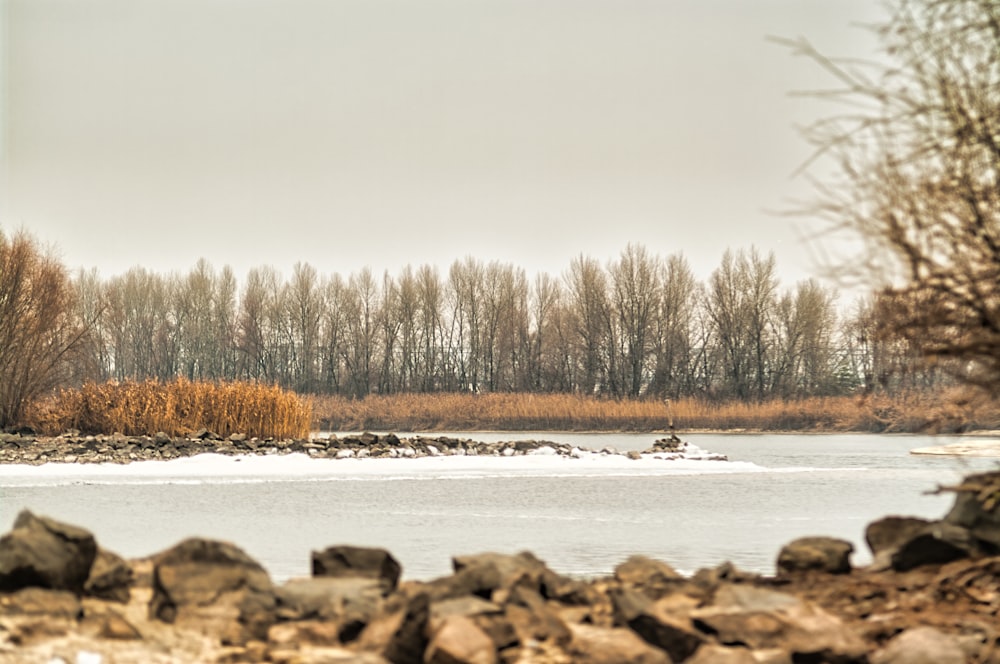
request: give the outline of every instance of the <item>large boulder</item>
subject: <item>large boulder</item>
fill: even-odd
[[[320,620],[334,629],[339,643],[348,643],[354,640],[382,605],[383,585],[379,579],[315,577],[306,579],[292,579],[276,589],[277,607],[276,615],[280,620],[293,621]]]
[[[475,595],[485,599],[503,599],[503,597],[494,598],[495,592],[504,595],[516,585],[541,593],[543,589],[548,587],[545,582],[546,578],[554,579],[555,575],[537,558],[529,552],[523,552],[515,555],[495,553],[487,553],[453,557],[452,562],[454,574],[437,579],[427,584],[427,589],[433,598],[437,600],[466,595]]]
[[[977,541],[968,529],[943,521],[930,523],[914,532],[891,552],[890,561],[892,568],[898,571],[906,571],[923,565],[940,564],[979,555],[981,550]]]
[[[348,546],[333,546],[320,551],[313,551],[311,556],[312,562],[312,575],[318,577],[358,577],[380,580],[387,594],[396,588],[401,574],[401,567],[397,560],[385,549]]]
[[[863,662],[867,648],[859,636],[843,624],[841,620],[810,603],[781,592],[748,586],[725,584],[717,590],[713,605],[690,612],[696,627],[724,644],[742,644],[754,650],[779,649],[789,651],[794,661]]]
[[[870,523],[865,529],[865,539],[873,555],[877,557],[885,551],[895,551],[908,540],[932,522],[928,520],[916,517],[892,516],[887,516]]]
[[[799,572],[816,571],[835,574],[849,573],[851,570],[850,555],[854,550],[853,544],[846,540],[829,537],[803,537],[786,544],[780,551],[777,561],[778,572],[786,574]]]
[[[82,593],[97,552],[97,546],[93,535],[86,530],[45,517],[35,515],[26,510],[18,514],[11,531],[0,538],[0,591],[9,592],[28,587],[37,587]]]
[[[153,591],[149,606],[151,617],[170,623],[177,622],[200,630],[225,642],[242,643],[252,638],[265,640],[269,626],[275,621],[276,600],[271,581],[263,567],[235,545],[219,541],[190,538],[155,556],[152,581]]]

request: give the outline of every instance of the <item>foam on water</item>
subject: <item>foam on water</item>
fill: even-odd
[[[770,469],[754,463],[683,458],[667,459],[660,455],[645,454],[637,461],[618,454],[607,454],[575,449],[572,457],[541,453],[519,456],[442,455],[418,458],[352,458],[338,459],[314,458],[304,454],[231,456],[206,454],[165,461],[142,461],[129,464],[78,464],[50,463],[42,465],[0,465],[0,486],[51,486],[73,484],[189,484],[256,483],[278,481],[381,481],[471,479],[518,476],[529,477],[623,477],[780,472],[813,472],[816,468],[792,468]]]

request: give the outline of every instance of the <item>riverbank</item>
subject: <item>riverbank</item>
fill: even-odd
[[[261,439],[240,434],[234,434],[224,438],[206,429],[184,437],[172,437],[162,432],[153,436],[83,435],[73,432],[56,437],[41,437],[30,434],[0,434],[0,464],[42,465],[47,463],[114,464],[183,458],[204,454],[217,454],[229,456],[305,454],[312,458],[347,459],[414,458],[444,456],[491,456],[504,457],[534,455],[577,457],[592,453],[621,456],[636,460],[645,456],[668,461],[677,459],[725,461],[727,457],[703,450],[674,436],[651,440],[649,447],[643,451],[620,452],[610,448],[588,451],[563,443],[546,440],[517,440],[485,442],[451,436],[426,436],[400,437],[392,433],[380,435],[366,432],[356,435],[337,436],[333,434],[305,439]]]
[[[750,574],[726,564],[681,575],[666,562],[633,555],[622,560],[610,575],[587,579],[563,576],[530,553],[455,556],[450,574],[426,581],[405,580],[405,572],[389,550],[332,544],[311,552],[311,576],[275,584],[262,566],[235,545],[208,539],[188,539],[148,557],[126,560],[100,546],[93,532],[23,511],[0,541],[0,661],[93,663],[252,662],[388,664],[598,664],[687,662],[691,664],[825,662],[884,664],[925,661],[937,663],[1000,662],[1000,512],[992,496],[1000,485],[1000,473],[969,476],[955,491],[954,507],[940,520],[888,517],[870,523],[864,534],[876,562],[862,569],[851,566],[852,544],[830,537],[800,538],[777,550],[773,574]]]

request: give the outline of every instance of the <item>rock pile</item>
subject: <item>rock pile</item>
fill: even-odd
[[[456,556],[451,575],[428,581],[401,581],[401,566],[388,551],[372,548],[334,546],[312,553],[312,576],[275,584],[260,565],[231,543],[191,538],[149,558],[127,562],[98,546],[90,532],[24,511],[0,542],[0,661],[117,663],[146,662],[238,662],[396,664],[671,664],[785,664],[813,662],[886,664],[1000,662],[1000,561],[995,547],[1000,531],[997,506],[1000,472],[968,477],[951,512],[939,523],[890,516],[869,526],[867,536],[878,561],[866,569],[852,569],[849,542],[815,536],[790,543],[779,553],[775,577],[745,574],[727,564],[684,577],[664,562],[636,555],[621,563],[610,577],[585,580],[560,575],[530,553]]]
[[[233,456],[301,453],[317,458],[345,459],[356,458],[410,458],[434,456],[493,456],[554,455],[566,457],[579,457],[586,453],[568,444],[549,441],[523,440],[488,443],[445,436],[416,436],[404,439],[394,434],[377,435],[372,433],[340,437],[333,435],[309,439],[282,440],[250,438],[243,434],[234,434],[225,438],[204,429],[183,437],[171,437],[162,432],[152,436],[82,435],[74,431],[55,437],[40,437],[30,434],[0,433],[0,464],[25,464],[38,465],[54,462],[77,463],[125,463],[148,460],[166,460],[209,453]],[[706,452],[686,442],[661,440],[642,453],[659,459],[726,460],[726,456]],[[621,455],[617,450],[606,448],[599,453]],[[639,452],[630,452],[624,455],[636,459],[641,458]]]

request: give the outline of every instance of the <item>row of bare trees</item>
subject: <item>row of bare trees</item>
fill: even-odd
[[[874,341],[873,315],[863,306],[852,316],[839,316],[835,293],[810,280],[782,290],[773,257],[750,251],[727,252],[706,284],[698,281],[682,255],[659,256],[633,244],[608,264],[580,255],[559,278],[543,273],[530,280],[524,270],[509,264],[467,258],[455,262],[445,274],[429,265],[377,276],[368,268],[348,276],[320,274],[312,265],[298,264],[287,279],[270,268],[253,269],[240,284],[230,269],[215,270],[203,260],[186,274],[158,275],[139,268],[106,280],[89,271],[77,277],[79,319],[94,321],[75,379],[173,378],[262,380],[306,392],[362,396],[372,393],[451,391],[583,392],[619,397],[692,395],[750,400],[848,392],[861,388],[893,387],[903,374],[888,369],[909,366],[906,346]]]

